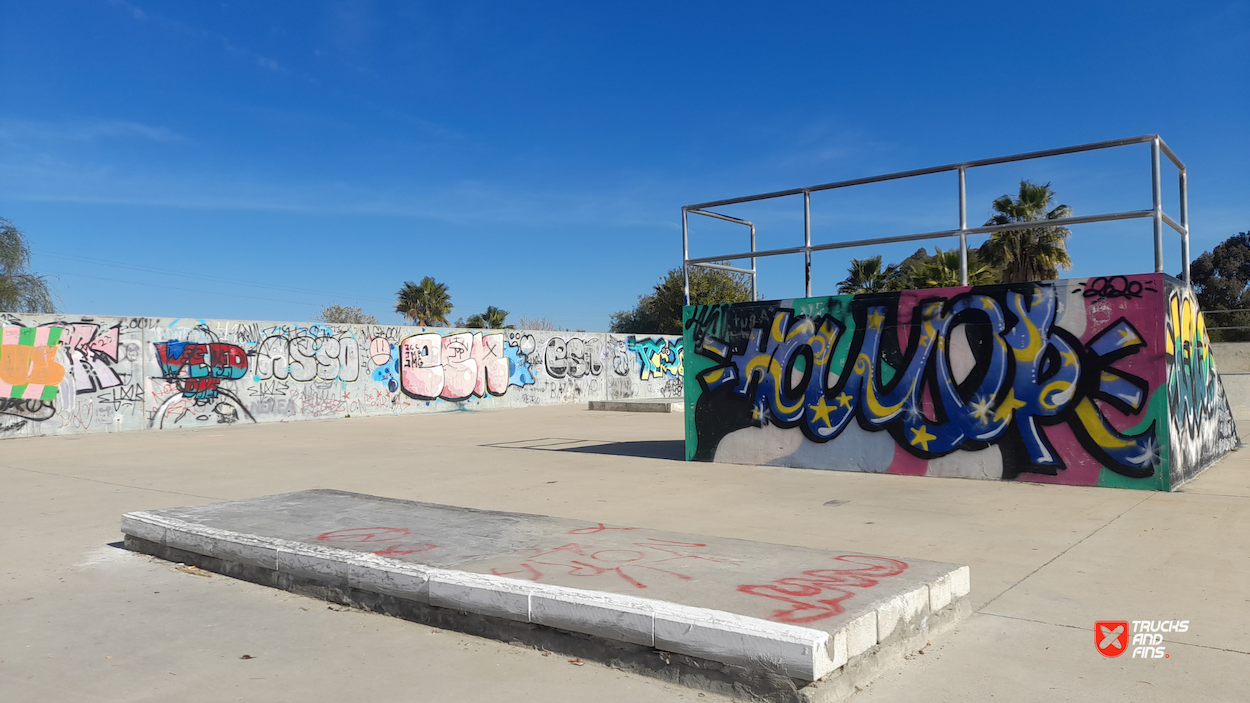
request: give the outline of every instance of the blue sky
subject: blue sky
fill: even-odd
[[[599,330],[680,261],[680,205],[984,157],[1159,132],[1188,164],[1194,256],[1250,225],[1250,6],[1247,2],[1006,3],[439,3],[395,2],[156,3],[143,0],[0,0],[0,214],[20,226],[33,242],[35,270],[50,274],[64,310],[83,314],[307,320],[328,302],[360,306],[384,322],[399,322],[392,300],[402,282],[431,275],[450,286],[457,318],[495,306],[574,329]],[[1079,213],[1149,207],[1148,148],[992,168],[969,175],[969,221],[981,224],[994,197],[1015,190],[1021,177],[1047,182]],[[953,176],[813,196],[813,241],[821,242],[957,226]],[[1147,221],[1076,228],[1071,247],[1077,275],[1145,272],[1154,268]],[[801,202],[791,201],[727,210],[759,222],[761,248],[802,244]],[[918,244],[815,255],[814,293],[832,293],[851,255],[902,259]],[[801,257],[761,261],[760,291],[771,298],[803,293]],[[731,225],[696,223],[692,256],[744,250],[746,237]],[[1180,270],[1178,237],[1167,235],[1167,269]],[[1175,216],[1175,171],[1166,168],[1163,183]]]

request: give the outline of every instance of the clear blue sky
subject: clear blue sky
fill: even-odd
[[[1189,165],[1194,256],[1250,225],[1250,8],[1247,2],[1003,3],[578,3],[382,2],[159,3],[148,0],[0,0],[0,213],[24,229],[34,245],[36,271],[50,273],[64,309],[73,313],[309,320],[326,302],[360,305],[384,322],[398,322],[392,299],[403,281],[431,275],[451,286],[456,318],[492,305],[576,329],[599,330],[680,261],[679,209],[682,204],[959,161],[1158,131]],[[970,222],[984,222],[990,200],[1015,188],[1021,178],[1049,182],[1078,213],[1149,207],[1148,149],[1001,168],[970,176]],[[813,198],[815,242],[956,226],[953,177]],[[1152,271],[1148,222],[1078,228],[1073,240],[1074,276]],[[801,204],[792,202],[739,210],[760,221],[761,248],[802,243]],[[771,298],[802,294],[801,260],[761,262],[761,291]],[[731,226],[698,223],[694,256],[745,249],[745,236]],[[850,255],[859,251],[816,257],[815,293],[832,293]],[[1168,234],[1168,271],[1179,271],[1178,238]],[[880,249],[894,261],[915,250],[914,245]],[[1174,215],[1174,170],[1163,180]]]

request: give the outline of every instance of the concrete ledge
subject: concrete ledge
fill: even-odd
[[[642,412],[655,412],[659,413],[682,412],[683,408],[683,400],[674,398],[636,398],[628,399],[597,401],[589,401],[589,411]]]
[[[609,642],[650,648],[728,666],[734,680],[789,680],[795,691],[886,645],[896,645],[927,629],[931,616],[954,612],[965,604],[969,583],[967,567],[674,534],[516,514],[479,511],[327,491],[310,491],[248,501],[124,515],[121,526],[129,548],[167,558],[195,559],[206,569],[332,600],[362,603],[383,597],[417,607],[576,633]],[[595,584],[593,588],[569,587],[564,582]],[[466,524],[476,524],[476,535],[465,535]],[[232,522],[251,532],[223,529]],[[658,558],[642,564],[649,550]],[[651,585],[639,581],[660,574]],[[338,530],[321,531],[327,521]],[[751,564],[764,554],[768,563]]]

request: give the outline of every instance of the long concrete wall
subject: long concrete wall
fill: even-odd
[[[0,437],[178,428],[230,424],[559,404],[636,397],[681,397],[683,390],[683,350],[678,337],[514,330],[468,330],[401,326],[57,315],[0,315]]]
[[[1161,274],[1060,281],[687,307],[685,311],[687,455],[689,459],[889,473],[1002,479],[1170,490],[1238,445],[1236,431],[1194,295],[1184,284]]]

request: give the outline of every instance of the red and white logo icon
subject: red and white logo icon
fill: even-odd
[[[1129,637],[1129,623],[1125,621],[1097,621],[1095,625],[1095,644],[1100,654],[1110,658],[1118,657],[1126,651]]]

